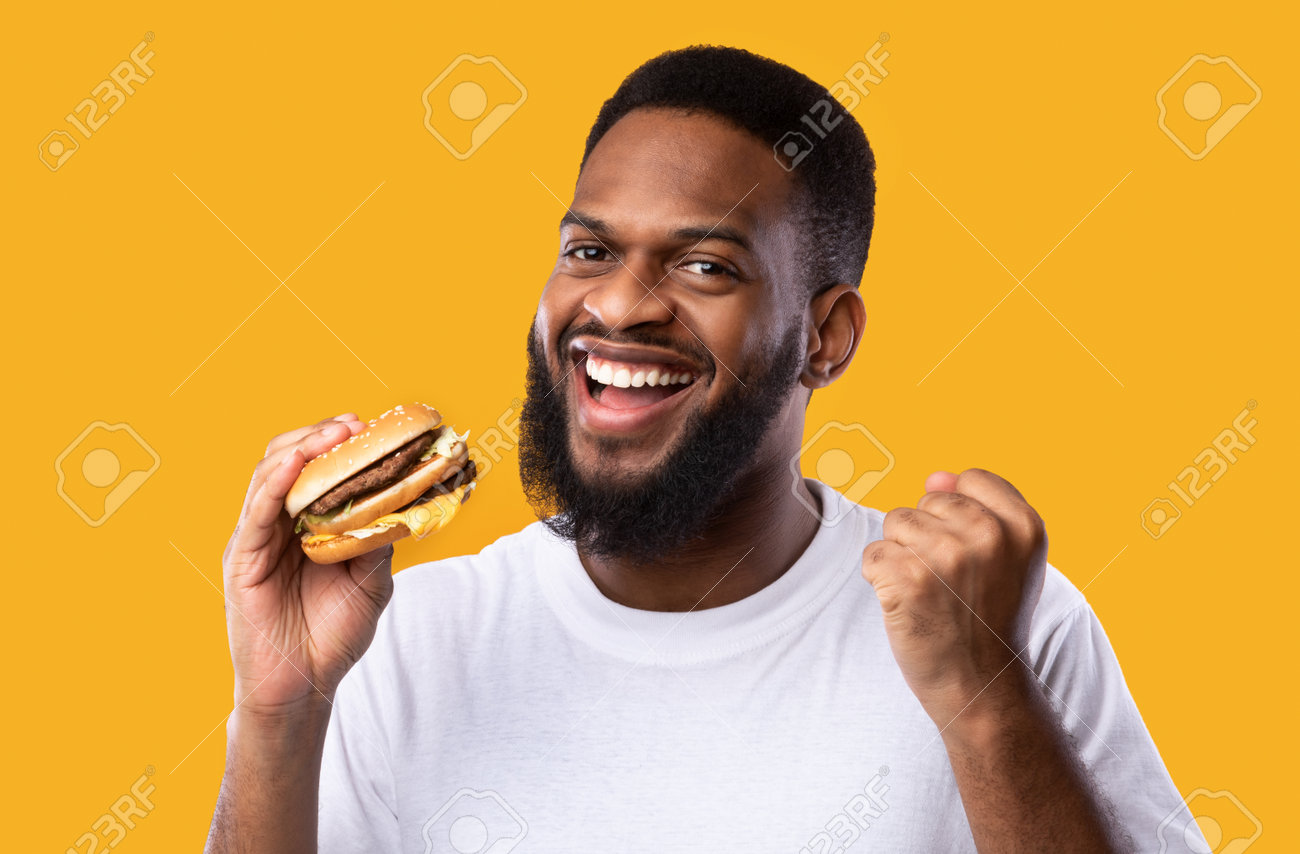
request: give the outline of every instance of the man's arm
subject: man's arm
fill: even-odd
[[[1097,787],[1034,674],[1021,661],[1014,661],[1000,677],[941,733],[977,848],[979,852],[1131,852],[1133,844],[1118,824],[1105,794]]]
[[[973,468],[958,476],[938,471],[927,480],[927,493],[914,508],[899,508],[886,515],[882,539],[868,545],[863,556],[863,574],[876,590],[891,649],[910,688],[942,734],[976,844],[980,854],[1047,851],[1086,854],[1128,851],[1112,826],[1108,808],[1043,695],[1036,677],[1015,652],[1027,649],[1030,624],[1046,575],[1047,536],[1042,520],[1013,486],[994,474]]]
[[[284,854],[314,854],[317,850],[317,807],[322,752],[329,719],[329,706],[322,700],[286,714],[270,715],[236,709],[227,723],[228,740],[225,772],[206,848],[208,854],[234,854],[238,852],[280,852]]]
[[[358,661],[374,637],[379,618],[392,594],[391,546],[340,563],[318,566],[306,560],[284,507],[285,498],[306,462],[360,432],[365,426],[351,413],[274,437],[254,471],[239,520],[223,555],[227,627],[235,676],[235,708],[228,721],[227,763],[206,850],[211,854],[316,854],[318,786],[332,697],[346,672]]]

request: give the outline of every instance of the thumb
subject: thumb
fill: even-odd
[[[361,592],[367,595],[382,607],[391,596],[393,588],[392,565],[394,547],[390,544],[381,548],[356,557],[349,561],[348,571],[354,582],[361,588]]]
[[[925,492],[956,492],[957,475],[945,470],[939,470],[930,474],[925,481]]]

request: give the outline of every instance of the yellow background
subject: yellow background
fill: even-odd
[[[231,680],[220,593],[220,556],[254,464],[272,434],[352,408],[367,417],[412,397],[437,403],[456,426],[482,432],[521,394],[525,332],[556,250],[556,223],[570,194],[583,139],[600,104],[637,63],[665,49],[702,41],[740,45],[789,63],[830,86],[886,31],[889,77],[856,109],[879,158],[878,221],[864,287],[869,333],[846,380],[813,400],[808,434],[828,420],[865,423],[897,460],[867,502],[884,509],[917,500],[927,471],[981,465],[1013,480],[1049,522],[1052,562],[1083,587],[1109,632],[1137,701],[1180,790],[1231,790],[1265,825],[1252,853],[1294,851],[1294,610],[1297,591],[1291,480],[1296,468],[1294,241],[1296,90],[1290,21],[1238,4],[1082,4],[1066,9],[857,4],[574,6],[527,14],[468,2],[401,10],[366,3],[345,13],[253,3],[242,10],[75,3],[6,11],[5,255],[8,488],[5,745],[6,850],[64,851],[152,764],[155,808],[118,850],[171,852],[201,847],[220,777]],[[1231,56],[1263,89],[1262,102],[1200,163],[1187,158],[1157,126],[1156,91],[1195,53]],[[497,56],[528,89],[525,105],[467,161],[455,160],[423,126],[422,90],[460,53]],[[100,527],[87,526],[56,493],[55,459],[93,420],[129,424],[160,455],[161,467]],[[1258,442],[1158,541],[1144,533],[1138,516],[1251,399]],[[448,533],[398,546],[398,567],[474,550],[531,520],[509,454]],[[38,144],[149,32],[155,74],[54,174],[35,157]]]

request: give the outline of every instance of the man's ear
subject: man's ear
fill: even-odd
[[[857,288],[848,284],[837,284],[819,293],[811,300],[808,310],[809,332],[806,359],[800,379],[802,385],[810,389],[822,388],[832,383],[846,370],[854,355],[864,332],[866,317],[863,301]]]

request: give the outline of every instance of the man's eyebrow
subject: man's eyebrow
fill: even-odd
[[[685,226],[671,231],[669,235],[672,240],[702,242],[706,239],[714,239],[732,243],[747,252],[752,252],[751,244],[747,236],[738,229],[720,223],[712,226]],[[611,234],[613,230],[609,224],[593,215],[576,213],[570,209],[560,220],[561,231],[567,226],[578,226],[598,236]]]
[[[720,240],[732,243],[747,252],[752,251],[749,239],[742,231],[720,223],[711,227],[693,226],[676,229],[670,234],[673,239],[702,242],[706,239],[713,240]]]
[[[584,214],[580,215],[569,209],[561,219],[559,225],[561,231],[567,226],[575,226],[583,228],[595,234],[609,234],[612,230],[608,224],[594,216]]]

